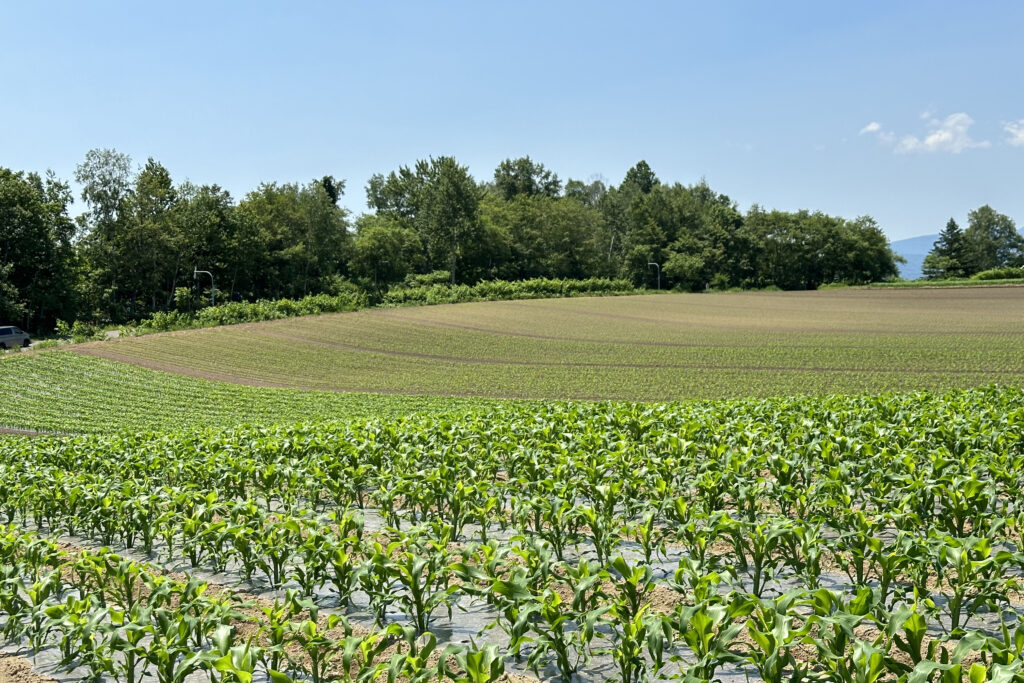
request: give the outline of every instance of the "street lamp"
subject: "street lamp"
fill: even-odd
[[[660,290],[660,265],[653,262],[648,262],[648,267],[652,266],[656,267],[657,277],[657,289]]]
[[[211,272],[207,271],[200,271],[194,268],[194,272],[193,277],[195,279],[201,274],[205,274],[209,276],[211,280],[211,306],[215,306],[215,291],[214,278]]]

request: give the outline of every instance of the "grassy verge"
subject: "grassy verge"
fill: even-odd
[[[984,287],[1013,285],[1024,286],[1024,278],[981,280],[964,278],[966,279],[932,280],[919,280],[884,282],[874,283],[865,286],[871,288],[917,288],[940,287]]]

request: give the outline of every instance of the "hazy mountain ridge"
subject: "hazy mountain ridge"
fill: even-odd
[[[894,252],[906,259],[906,264],[897,264],[902,278],[911,280],[922,278],[922,268],[924,259],[931,250],[935,241],[940,237],[937,233],[899,240],[891,242],[891,246]]]
[[[924,259],[931,250],[939,237],[938,233],[899,240],[891,242],[891,247],[895,253],[905,258],[907,262],[903,264],[897,264],[902,278],[910,280],[919,279],[923,276],[922,269]],[[1024,231],[1020,231],[1023,236]]]

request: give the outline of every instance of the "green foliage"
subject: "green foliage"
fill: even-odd
[[[1024,411],[1021,388],[995,387],[963,392],[657,404],[586,403],[484,406],[446,413],[147,433],[0,440],[0,627],[6,640],[38,650],[53,646],[63,669],[83,668],[99,680],[180,682],[193,675],[228,682],[313,680],[497,681],[513,663],[546,677],[609,677],[632,683],[653,680],[709,681],[754,672],[768,682],[829,681],[1017,681],[1024,638],[1013,600],[1019,591]],[[457,608],[475,612],[483,630],[465,646],[444,643]],[[666,564],[628,541],[657,532],[665,536],[678,568],[669,579]],[[238,568],[251,562],[283,589],[270,601],[243,592],[258,586]],[[163,569],[185,560],[213,575],[219,585]],[[484,540],[471,523],[484,500],[491,500],[483,519],[504,535]],[[341,604],[317,597],[339,585],[324,561],[342,567]],[[134,537],[154,539],[142,559],[130,559]],[[378,623],[350,620],[345,609],[375,613]],[[37,534],[80,539],[80,548]],[[352,511],[365,497],[376,510]],[[556,533],[549,522],[567,505]],[[499,628],[509,637],[482,641]],[[551,533],[565,536],[556,554]]]
[[[70,188],[50,173],[43,178],[33,173],[26,174],[0,167],[0,319],[8,324],[17,323],[26,329],[51,329],[58,318],[71,319],[77,314],[74,288],[78,265],[72,242],[75,232],[74,224],[67,213],[72,200]]]
[[[138,324],[140,330],[154,332],[266,321],[299,316],[316,315],[357,310],[366,306],[368,300],[362,293],[343,293],[335,296],[324,294],[310,295],[297,300],[282,299],[274,301],[262,300],[251,303],[235,302],[202,308],[194,313],[175,311],[167,313],[156,313]]]
[[[1017,232],[1016,224],[1009,216],[996,212],[991,206],[985,205],[968,214],[969,224],[963,235],[965,244],[966,274],[1003,267],[1024,265],[1024,236]]]
[[[926,257],[923,264],[923,273],[927,279],[943,279],[960,278],[966,276],[971,266],[964,234],[954,219],[950,218],[946,226],[933,246],[932,250]]]
[[[413,168],[404,166],[385,177],[379,174],[372,177],[367,185],[367,202],[381,215],[399,221],[415,231],[424,247],[427,270],[444,264],[448,265],[452,286],[458,281],[457,269],[460,252],[464,256],[480,232],[478,209],[480,193],[467,168],[458,164],[453,157],[443,156],[417,161]]]
[[[561,183],[557,175],[545,168],[543,164],[533,161],[527,156],[515,160],[509,159],[504,160],[494,171],[494,186],[500,196],[507,202],[519,196],[537,196],[558,197],[561,192]]]
[[[485,399],[320,392],[250,387],[174,375],[62,351],[54,351],[43,354],[25,354],[3,359],[0,372],[9,389],[17,383],[21,398],[0,408],[0,425],[60,433],[116,432],[125,429],[143,431],[189,426],[204,427],[295,422],[313,417],[324,419],[365,417],[451,410],[459,406],[491,405],[496,402]]]
[[[381,297],[381,305],[404,305],[461,303],[473,301],[489,301],[586,296],[621,295],[636,293],[636,289],[626,281],[592,278],[584,280],[535,278],[530,280],[510,281],[484,281],[472,286],[462,285],[453,287],[437,284],[423,286],[394,288]]]
[[[137,171],[128,156],[113,150],[91,149],[74,173],[87,208],[75,225],[66,212],[72,196],[65,182],[4,170],[0,182],[0,225],[11,238],[0,249],[0,314],[31,330],[49,330],[58,318],[107,325],[173,312],[189,314],[212,293],[228,301],[298,299],[318,293],[339,294],[337,283],[352,279],[372,296],[410,277],[447,270],[450,285],[473,285],[488,280],[621,278],[636,286],[655,286],[650,262],[663,266],[666,289],[690,290],[776,287],[805,290],[832,282],[864,283],[894,276],[894,257],[877,225],[868,217],[847,220],[807,211],[765,213],[756,206],[744,217],[732,200],[701,183],[690,186],[662,183],[644,160],[629,170],[619,187],[570,179],[564,187],[556,174],[529,157],[504,160],[495,171],[493,182],[480,184],[452,157],[432,157],[371,178],[365,192],[374,214],[357,218],[354,235],[347,210],[339,205],[346,183],[328,174],[304,184],[265,182],[238,201],[219,186],[174,182],[170,171],[152,157]],[[1021,249],[995,246],[1005,220],[978,215],[974,251],[1008,258]],[[196,269],[213,273],[213,284],[195,279]],[[180,325],[173,318],[158,327]]]
[[[986,281],[995,280],[1003,280],[1024,279],[1024,266],[1010,266],[1012,267],[995,268],[978,272],[971,276],[972,280]]]

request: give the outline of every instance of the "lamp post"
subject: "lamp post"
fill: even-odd
[[[211,280],[211,306],[215,306],[215,289],[214,278],[211,272],[207,271],[200,271],[194,268],[194,272],[193,277],[195,279],[201,274],[205,274],[209,276]]]
[[[649,262],[647,267],[653,266],[656,268],[657,276],[657,289],[660,290],[660,265],[653,262]]]

